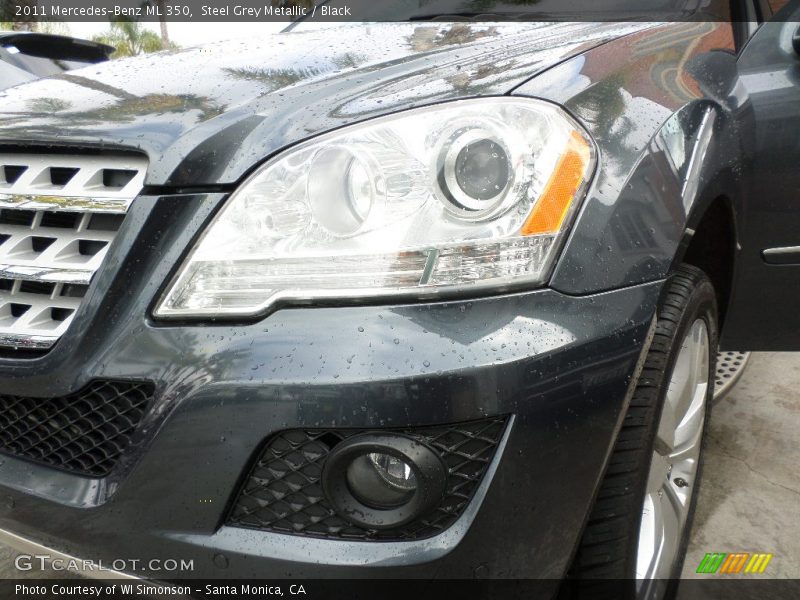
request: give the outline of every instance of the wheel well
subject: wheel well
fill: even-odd
[[[720,321],[720,331],[723,325],[731,290],[736,238],[734,217],[730,203],[725,197],[719,197],[711,203],[694,229],[695,232],[687,248],[682,261],[702,269],[711,280],[715,287]]]

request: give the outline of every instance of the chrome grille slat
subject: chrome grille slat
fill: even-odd
[[[71,270],[59,268],[41,268],[18,265],[0,264],[0,279],[20,279],[30,281],[37,281],[55,283],[88,284],[93,276],[95,271],[85,270]],[[2,297],[2,292],[0,292],[0,297]]]
[[[114,238],[114,232],[89,232],[78,230],[62,230],[38,227],[28,229],[24,232],[7,230],[0,223],[0,232],[11,236],[0,247],[0,264],[8,264],[54,270],[81,270],[96,271],[105,256],[109,244]],[[106,244],[94,254],[80,254],[80,241]],[[37,239],[49,244],[46,249],[37,252],[34,248]]]
[[[57,211],[88,211],[104,213],[124,214],[127,210],[130,201],[120,198],[107,198],[99,196],[95,197],[79,198],[60,196],[40,196],[9,194],[0,193],[0,208],[10,208],[32,210]]]
[[[86,288],[100,268],[130,205],[143,186],[147,163],[143,158],[127,156],[95,156],[7,153],[0,152],[0,347],[46,349],[52,346],[69,327],[82,301]]]
[[[40,349],[50,347],[67,329],[75,312],[83,298],[62,296],[63,284],[55,284],[50,294],[28,293],[21,291],[23,280],[15,280],[10,291],[0,292],[2,298],[0,306],[0,345],[11,345],[17,347]],[[64,311],[64,318],[59,320],[52,317],[53,308]],[[23,313],[17,316],[13,314],[13,307],[26,307]]]
[[[6,202],[13,202],[14,198],[48,202],[48,198],[75,198],[85,202],[95,199],[115,199],[122,202],[108,204],[112,206],[121,204],[126,208],[139,192],[143,186],[147,163],[141,158],[137,157],[42,154],[32,154],[0,153],[0,166],[19,167],[26,168],[11,181],[8,177],[4,168],[0,176],[0,192]],[[130,171],[135,174],[122,186],[103,185],[103,172],[112,171]],[[61,184],[53,183],[50,173],[51,169],[76,170],[66,183]]]

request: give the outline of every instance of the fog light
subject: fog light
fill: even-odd
[[[417,488],[416,477],[411,466],[401,459],[391,455],[382,453],[370,453],[355,458],[347,468],[346,479],[352,493],[358,500],[368,506],[375,508],[390,508],[400,506],[408,502],[413,496]]]
[[[358,525],[378,529],[396,527],[411,521],[428,511],[440,501],[446,487],[447,469],[437,453],[420,442],[400,434],[388,433],[366,433],[354,436],[336,447],[327,458],[323,475],[323,485],[327,498],[340,516]]]

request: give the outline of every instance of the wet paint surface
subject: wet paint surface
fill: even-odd
[[[148,185],[193,186],[234,182],[276,150],[324,131],[386,113],[450,99],[503,94],[550,65],[615,36],[646,26],[609,24],[519,24],[482,25],[458,24],[386,24],[337,28],[335,35],[321,31],[283,33],[245,42],[229,42],[111,62],[0,92],[0,141],[135,147],[149,156]]]

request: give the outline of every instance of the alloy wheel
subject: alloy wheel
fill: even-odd
[[[649,598],[644,581],[656,579],[661,580],[670,578],[683,535],[696,485],[696,478],[705,419],[710,370],[709,336],[706,321],[698,318],[691,326],[683,342],[671,374],[670,381],[658,427],[647,483],[638,543],[636,573],[640,594]]]

